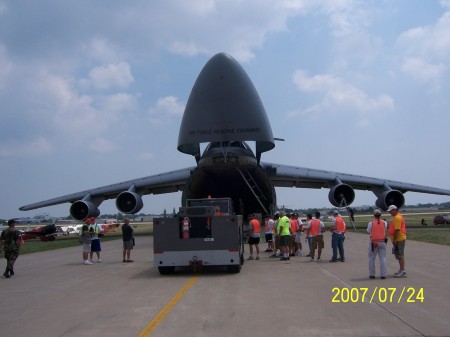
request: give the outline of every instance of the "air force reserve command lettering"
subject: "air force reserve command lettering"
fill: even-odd
[[[235,128],[213,129],[206,129],[190,130],[189,133],[191,135],[207,135],[216,134],[214,135],[221,134],[232,134],[253,133],[259,133],[261,132],[261,128],[257,127],[250,127],[248,128]]]

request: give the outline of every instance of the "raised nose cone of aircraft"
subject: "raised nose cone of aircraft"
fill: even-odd
[[[244,70],[234,58],[224,53],[218,53],[209,60],[200,73],[193,87],[185,109],[179,133],[178,144],[178,150],[188,154],[194,155],[199,153],[199,144],[203,142],[248,141],[256,141],[257,158],[263,152],[273,149],[275,145],[271,127],[266,112],[259,96],[252,82]]]

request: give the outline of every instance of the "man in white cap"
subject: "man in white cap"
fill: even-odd
[[[405,264],[404,251],[406,239],[406,228],[404,219],[402,215],[398,210],[397,206],[393,205],[390,205],[387,211],[390,213],[393,218],[389,226],[389,234],[394,247],[395,258],[399,261],[399,271],[393,275],[397,278],[406,277]]]
[[[368,252],[369,264],[369,277],[374,280],[376,270],[375,263],[376,257],[378,253],[380,264],[380,269],[381,279],[385,279],[387,271],[386,270],[386,264],[385,260],[386,254],[386,249],[387,237],[386,239],[387,221],[380,219],[381,215],[381,209],[375,209],[373,214],[375,218],[368,223],[367,231],[370,235],[370,243]]]

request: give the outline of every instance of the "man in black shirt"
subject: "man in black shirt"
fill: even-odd
[[[129,217],[124,219],[124,224],[122,225],[123,243],[123,262],[134,262],[130,258],[131,249],[133,249],[134,242],[133,237],[133,232],[134,232],[133,228],[129,225],[130,221]]]

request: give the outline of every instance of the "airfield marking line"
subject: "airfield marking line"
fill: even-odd
[[[164,307],[148,325],[144,329],[137,337],[145,337],[149,336],[158,325],[162,322],[165,317],[172,309],[194,283],[198,280],[199,276],[198,275],[191,278],[183,287]]]

